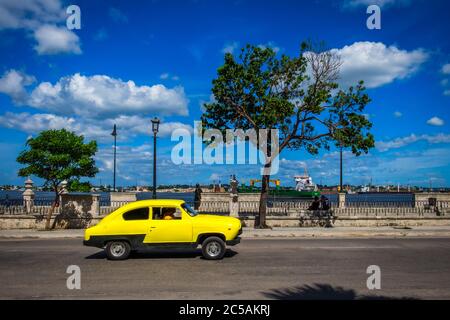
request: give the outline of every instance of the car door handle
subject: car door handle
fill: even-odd
[[[157,228],[154,226],[149,227],[152,229]]]

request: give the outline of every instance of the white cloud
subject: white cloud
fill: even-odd
[[[389,161],[379,161],[377,170],[390,176],[395,174],[403,179],[406,177],[416,179],[422,169],[427,175],[430,174],[430,169],[445,166],[449,164],[450,154],[450,150],[447,148],[442,148],[440,149],[428,149],[412,152],[414,153],[404,155],[400,154]],[[383,179],[387,179],[385,175],[383,178]]]
[[[65,129],[75,132],[84,136],[89,139],[94,139],[103,142],[112,140],[110,134],[112,130],[112,127],[106,127],[104,122],[100,123],[92,121],[78,119],[68,116],[60,116],[52,114],[42,114],[16,113],[8,112],[1,116],[0,117],[0,126],[21,131],[30,134],[39,134],[42,130]],[[119,137],[126,139],[130,137],[130,132],[127,132],[127,137]]]
[[[447,96],[450,96],[450,89],[448,89],[449,79],[445,78],[441,80],[441,84],[444,88],[444,90],[443,94]],[[446,75],[450,75],[450,63],[443,65],[441,70],[442,74]]]
[[[401,112],[397,111],[395,111],[394,114],[395,117],[398,118],[402,117],[403,115]]]
[[[131,132],[139,134],[152,134],[151,129],[151,118],[144,118],[135,115],[131,116],[121,115],[115,118],[111,119],[104,120],[109,125],[106,127],[111,128],[116,123],[119,131],[124,130],[124,132]],[[188,130],[189,132],[193,132],[193,126],[179,122],[167,122],[161,121],[159,128],[158,136],[163,137],[170,137],[173,131],[180,128]]]
[[[26,98],[27,94],[25,90],[25,86],[32,84],[35,80],[34,76],[30,76],[18,71],[11,69],[4,74],[0,79],[0,92],[11,96],[15,103],[19,104],[23,103]]]
[[[376,148],[381,152],[387,151],[391,149],[395,149],[400,148],[419,141],[425,141],[431,144],[446,143],[450,143],[450,134],[445,134],[441,133],[436,135],[426,135],[428,134],[418,135],[412,134],[408,136],[402,137],[397,138],[390,141],[376,141]]]
[[[132,180],[134,185],[135,180],[141,180],[147,177],[148,181],[151,181],[151,153],[147,151],[142,151],[140,147],[125,145],[120,145],[117,149],[117,158],[116,169],[118,177],[125,180]],[[100,172],[108,172],[113,170],[113,146],[101,146],[96,154],[95,159],[99,166]],[[109,175],[106,179],[110,177]],[[147,182],[148,185],[150,182]]]
[[[2,0],[0,3],[0,29],[17,29],[21,28],[28,29],[34,29],[43,24],[60,22],[64,19],[65,15],[64,11],[59,0]]]
[[[274,43],[275,42],[269,41],[269,42],[265,44],[261,44],[257,46],[262,49],[270,48],[276,53],[277,53],[282,49],[278,46]]]
[[[43,55],[47,54],[48,55],[63,53],[69,53],[80,54],[82,53],[80,47],[79,41],[79,37],[74,33],[70,31],[65,27],[58,27],[51,25],[43,25],[36,30],[34,34],[37,44],[35,48],[38,54]]]
[[[71,117],[62,117],[50,114],[34,114],[32,115],[28,113],[14,113],[8,112],[0,117],[0,125],[7,128],[16,129],[27,133],[34,134],[38,133],[43,130],[57,129],[66,128],[72,130],[73,126],[75,122],[75,119]]]
[[[284,158],[283,157],[280,161],[280,166],[288,167],[294,169],[302,170],[307,167],[307,165],[305,161],[297,160],[292,160]]]
[[[401,148],[402,147],[418,141],[420,139],[414,134],[410,134],[412,135],[404,137],[393,139],[395,140],[387,141],[377,141],[375,145],[378,150],[382,152],[387,151],[391,149]]]
[[[128,145],[121,143],[117,152],[117,165],[118,175],[122,179],[129,178],[133,184],[137,183],[143,185],[151,185],[152,171],[152,147],[151,143],[146,143],[139,145]],[[158,148],[158,171],[164,174],[159,175],[158,181],[163,184],[178,183],[194,184],[201,181],[207,181],[214,169],[218,175],[212,177],[218,180],[223,177],[222,181],[227,182],[229,176],[219,174],[225,170],[225,166],[218,167],[191,165],[176,165],[171,161],[170,152],[168,154]],[[96,179],[100,178],[104,181],[112,181],[112,169],[113,149],[111,144],[105,147],[100,146],[99,151],[95,157],[100,167],[101,173]],[[123,184],[120,180],[118,183]]]
[[[90,139],[95,139],[101,142],[110,141],[113,124],[117,125],[118,136],[119,140],[125,141],[137,135],[152,135],[150,118],[144,118],[137,116],[126,116],[122,115],[115,118],[104,119],[100,122],[93,119],[86,119],[70,116],[60,116],[53,114],[44,114],[16,113],[8,112],[0,116],[0,126],[21,131],[30,134],[37,134],[43,130],[58,129],[64,128],[71,131],[81,134]],[[192,126],[178,122],[162,122],[159,131],[158,136],[163,137],[169,137],[175,129],[184,128],[190,132],[194,132]]]
[[[199,101],[200,109],[203,113],[205,111],[204,104],[208,104],[215,103],[218,101],[215,98],[214,94],[210,94],[209,99],[210,100],[206,100],[200,99]]]
[[[21,72],[11,69],[0,78],[0,92],[10,95],[16,104],[22,104],[50,112],[38,114],[20,113],[21,114],[7,113],[1,120],[1,125],[10,128],[15,128],[30,133],[35,133],[48,128],[66,128],[99,139],[108,139],[112,127],[115,122],[120,128],[125,129],[121,137],[126,139],[133,135],[150,133],[150,119],[144,116],[148,114],[152,116],[156,113],[163,115],[188,115],[187,105],[188,101],[181,86],[170,89],[162,85],[146,86],[138,86],[132,81],[124,81],[106,76],[98,75],[88,77],[77,74],[62,78],[54,84],[43,82],[36,86],[29,95],[24,88],[34,82],[35,78]],[[161,122],[159,136],[168,136],[177,128],[184,128],[192,132],[192,127],[178,122]]]
[[[180,80],[179,76],[175,75],[171,75],[170,73],[163,73],[160,75],[160,79],[165,80],[170,79],[174,81],[176,81]]]
[[[183,87],[179,86],[170,89],[160,84],[149,86],[137,86],[134,81],[124,81],[104,75],[84,76],[77,73],[60,79],[54,84],[47,82],[40,83],[32,92],[28,100],[28,104],[33,107],[59,114],[72,114],[92,117],[102,115],[127,114],[139,112],[144,114],[153,113],[183,115],[188,115],[188,100],[185,95]]]
[[[190,132],[191,133],[193,133],[193,127],[189,125],[178,122],[169,122],[167,123],[161,123],[159,128],[159,132],[158,135],[160,135],[164,137],[169,136],[171,136],[172,132],[176,130],[177,129],[184,129]]]
[[[34,37],[37,43],[34,47],[39,54],[47,54],[70,53],[80,54],[81,52],[78,36],[73,32],[68,30],[65,26],[65,22],[66,14],[64,8],[59,0],[36,0],[32,1],[26,0],[2,0],[0,3],[0,29],[23,29]]]
[[[324,155],[324,158],[334,159],[335,160],[340,158],[340,151],[332,151],[334,152],[330,152]],[[354,156],[352,152],[347,150],[344,150],[343,153],[343,159],[348,159],[346,158],[352,157]]]
[[[444,74],[448,74],[446,75],[450,74],[450,63],[443,65],[442,70],[441,68],[441,72]]]
[[[342,64],[340,72],[340,83],[344,86],[355,85],[359,80],[364,80],[367,88],[375,88],[392,82],[398,79],[404,79],[416,72],[422,63],[427,60],[428,54],[421,49],[417,49],[412,51],[401,50],[395,46],[387,46],[383,43],[367,42],[356,42],[351,45],[338,49],[333,49],[330,51],[341,58]]]
[[[428,142],[433,144],[442,143],[450,143],[450,134],[446,134],[440,133],[441,134],[433,135],[434,136],[428,135],[424,135],[420,136],[421,138],[426,140]]]
[[[238,42],[236,42],[226,43],[222,50],[222,53],[229,53],[234,54],[234,51],[238,48],[239,44]]]
[[[435,117],[430,118],[427,122],[427,124],[434,126],[442,126],[444,125],[444,121],[440,118],[435,116]]]

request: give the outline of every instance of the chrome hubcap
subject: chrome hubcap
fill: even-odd
[[[211,242],[207,244],[207,246],[206,250],[208,254],[209,255],[213,257],[220,255],[221,249],[220,245],[216,242]]]
[[[125,253],[126,249],[124,244],[122,243],[113,243],[111,246],[111,252],[113,256],[118,257],[122,256]]]

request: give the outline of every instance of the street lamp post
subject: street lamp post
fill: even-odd
[[[116,124],[114,124],[113,130],[111,134],[114,138],[114,152],[113,169],[113,190],[115,193],[116,189],[116,139],[117,135]]]
[[[341,143],[340,148],[340,192],[343,192],[343,148]]]
[[[156,139],[159,128],[160,120],[156,117],[151,120],[152,124],[153,138],[153,199],[156,199],[156,148],[157,144],[156,143]]]
[[[344,192],[343,189],[343,145],[342,138],[339,139],[340,157],[340,169],[339,188],[339,193],[343,193]],[[339,123],[342,123],[343,116],[342,112],[340,113],[339,114]]]

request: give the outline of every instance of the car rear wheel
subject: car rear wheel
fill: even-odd
[[[203,241],[202,246],[202,253],[204,258],[208,260],[217,260],[222,259],[225,253],[226,247],[224,242],[221,238],[212,236]]]
[[[129,243],[125,241],[112,241],[107,243],[105,250],[108,259],[113,260],[122,260],[127,259],[130,254],[131,250]]]

